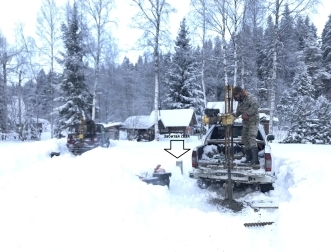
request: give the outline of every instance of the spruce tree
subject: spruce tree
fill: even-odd
[[[331,103],[323,96],[319,96],[318,99],[313,99],[316,94],[316,89],[313,84],[313,79],[308,72],[308,69],[304,62],[300,62],[301,66],[299,68],[292,84],[293,88],[290,92],[285,92],[278,107],[278,109],[280,120],[287,120],[291,126],[286,137],[283,141],[285,143],[301,143],[324,144],[331,144]]]
[[[36,125],[36,121],[37,115],[38,105],[36,97],[36,93],[37,87],[36,83],[32,80],[28,80],[24,85],[22,88],[21,116],[22,129],[18,129],[21,141],[28,140],[35,140],[39,138],[39,137]]]
[[[280,23],[280,43],[278,47],[279,48],[278,59],[279,62],[278,67],[279,69],[277,75],[282,81],[279,83],[284,83],[285,87],[292,83],[294,77],[296,72],[297,60],[296,53],[298,49],[298,44],[295,39],[295,31],[293,26],[294,22],[292,15],[291,17],[291,12],[288,7],[286,4],[284,9],[283,16]],[[278,91],[280,87],[280,93],[282,89],[283,91],[283,87],[279,86]]]
[[[81,119],[91,119],[92,101],[92,96],[87,85],[84,71],[86,68],[83,61],[84,53],[85,53],[83,41],[76,3],[74,3],[73,8],[69,9],[67,17],[67,24],[62,24],[62,30],[63,34],[62,36],[66,53],[61,53],[62,59],[60,62],[63,66],[63,79],[59,86],[60,90],[60,96],[58,99],[62,104],[57,110],[59,114],[58,122],[57,122],[59,131],[65,129],[70,125],[80,123]]]
[[[328,73],[331,73],[331,15],[329,15],[328,19],[322,32],[321,41],[322,39],[322,46],[321,44],[322,54],[323,64],[326,69]],[[324,84],[324,94],[327,94],[329,98],[331,95],[331,79],[323,80]]]
[[[122,95],[117,96],[118,105],[120,105],[122,109],[122,113],[125,115],[125,119],[130,116],[134,116],[141,115],[139,108],[141,105],[138,98],[139,94],[139,89],[136,80],[137,76],[134,65],[130,62],[129,58],[125,57],[119,69],[121,73],[121,84],[118,88],[122,89]]]
[[[282,141],[285,143],[301,143],[324,144],[331,144],[331,103],[324,96],[320,96],[317,100],[312,101],[310,97],[306,96],[302,96],[297,99],[298,104],[296,106],[296,113],[298,113],[297,118],[292,125],[289,131],[287,137]]]
[[[293,86],[295,91],[294,94],[297,97],[307,96],[308,97],[313,98],[314,90],[314,88],[312,84],[312,80],[307,71],[307,69],[305,65],[303,64],[296,75],[292,83],[292,87]]]
[[[159,93],[160,99],[160,109],[164,109],[165,108],[165,104],[164,101],[166,100],[166,96],[168,88],[165,77],[166,77],[166,74],[165,74],[170,67],[171,65],[171,60],[172,56],[171,52],[169,52],[161,56],[160,59],[160,85],[159,90],[160,88],[160,95]]]
[[[303,51],[303,50],[305,46],[305,39],[307,35],[309,28],[306,24],[305,21],[302,16],[299,16],[296,21],[295,26],[295,32],[294,37],[298,46],[298,50]]]
[[[316,37],[316,32],[313,27],[309,27],[304,40],[304,44],[303,53],[304,61],[307,66],[307,70],[309,75],[312,79],[312,83],[314,87],[315,98],[321,95],[326,92],[325,81],[326,81],[331,79],[331,74],[327,72],[322,61],[322,52],[319,45],[318,41]]]
[[[294,102],[293,104],[294,96],[294,92],[290,90],[285,90],[279,101],[279,102],[276,107],[277,109],[277,117],[279,120],[278,126],[283,129],[289,129],[287,128],[291,126],[292,119],[293,119],[292,115],[294,114],[294,110],[296,109]]]
[[[327,69],[330,70],[331,68],[331,16],[330,14],[327,22],[322,32],[322,44],[323,58],[324,62],[327,66]]]
[[[213,39],[214,43],[214,47],[211,40],[208,40],[205,44],[205,67],[204,76],[205,80],[206,90],[207,101],[217,101],[224,100],[224,94],[223,96],[224,86],[224,79],[223,54],[221,38],[217,36]]]
[[[314,89],[312,85],[311,78],[307,72],[306,66],[303,63],[298,70],[291,85],[293,87],[293,91],[290,96],[287,95],[286,99],[292,102],[287,106],[287,110],[283,109],[282,113],[282,117],[289,120],[290,127],[287,137],[282,141],[285,143],[307,143],[312,141],[310,133],[310,129],[314,123],[312,123],[315,115],[315,103],[313,97],[314,93]]]
[[[196,60],[193,56],[193,51],[190,44],[189,34],[185,18],[181,22],[177,38],[175,42],[175,52],[173,56],[171,65],[166,73],[165,80],[168,86],[168,91],[166,96],[165,105],[167,109],[175,109],[194,108],[197,114],[202,113],[203,99],[203,95],[200,84],[197,79],[199,74],[197,69]]]
[[[49,111],[48,109],[49,101],[49,91],[48,80],[46,75],[43,69],[38,73],[38,75],[36,79],[36,90],[35,111],[36,109],[35,114],[38,120],[39,119],[47,119],[47,115]]]
[[[314,136],[314,143],[331,144],[331,104],[329,100],[324,96],[321,96],[317,99],[316,104],[316,113],[317,127],[315,127]]]
[[[270,92],[270,83],[272,75],[272,49],[273,41],[274,23],[270,15],[267,20],[267,26],[263,34],[263,38],[257,42],[257,48],[256,71],[257,71],[256,75],[258,79],[259,86],[258,87],[258,96],[260,107],[270,107],[270,102],[269,98]]]

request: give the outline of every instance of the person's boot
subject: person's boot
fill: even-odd
[[[250,162],[252,159],[252,153],[251,149],[247,148],[245,148],[245,156],[246,160],[245,161],[241,161],[241,163],[250,163]]]
[[[259,164],[258,153],[258,147],[256,146],[257,147],[253,147],[251,148],[252,154],[252,160],[249,162],[252,164]]]

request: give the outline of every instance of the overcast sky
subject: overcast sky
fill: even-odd
[[[9,41],[12,43],[13,31],[16,23],[22,21],[25,25],[26,31],[28,35],[35,37],[34,33],[36,16],[41,4],[42,0],[0,0],[0,29]],[[118,21],[118,28],[113,30],[114,36],[118,38],[118,43],[119,47],[122,51],[121,56],[127,55],[131,61],[135,62],[139,54],[138,52],[130,51],[138,37],[139,31],[137,30],[130,30],[127,26],[130,21],[131,12],[128,4],[131,0],[116,0],[117,4],[117,9],[116,13]],[[177,13],[172,15],[170,20],[171,24],[171,31],[174,39],[176,37],[180,22],[188,13],[190,0],[167,0],[171,5],[177,9]],[[321,0],[323,5],[318,9],[318,14],[312,15],[312,21],[317,26],[319,35],[320,35],[328,18],[328,15],[331,14],[331,0]],[[59,6],[63,5],[68,0],[56,0]]]
[[[0,0],[0,28],[2,32],[11,43],[14,41],[12,40],[15,23],[22,22],[25,24],[26,34],[34,37],[36,17],[41,5],[42,0]],[[123,58],[126,54],[134,63],[140,54],[131,50],[139,36],[139,30],[131,30],[128,26],[131,20],[132,12],[129,4],[130,0],[115,0],[117,9],[115,14],[116,16],[118,26],[114,28],[113,34],[118,40],[118,46],[122,51],[121,55]],[[167,0],[173,7],[177,9],[177,13],[172,14],[170,21],[172,29],[173,38],[175,38],[181,21],[188,13],[190,0]],[[63,6],[68,0],[56,0],[58,6]]]

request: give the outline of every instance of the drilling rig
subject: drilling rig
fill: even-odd
[[[205,109],[205,114],[203,121],[205,125],[211,126],[210,132],[206,134],[205,144],[197,147],[192,153],[192,166],[194,171],[189,175],[193,178],[197,178],[199,187],[203,189],[207,188],[211,183],[222,182],[225,190],[225,199],[220,201],[216,199],[219,204],[234,211],[239,211],[243,209],[245,205],[249,206],[258,212],[261,209],[274,209],[278,208],[277,203],[271,201],[239,202],[233,199],[233,189],[235,184],[251,184],[255,190],[261,190],[261,192],[266,192],[272,188],[272,184],[275,180],[275,175],[271,167],[271,157],[269,141],[274,140],[274,136],[265,134],[262,125],[259,126],[259,132],[257,136],[257,141],[261,148],[261,152],[259,157],[260,161],[259,165],[248,163],[242,163],[238,160],[244,156],[236,154],[236,147],[242,146],[241,140],[238,136],[239,129],[234,112],[233,86],[225,86],[224,99],[224,113],[220,113],[220,109]],[[204,151],[204,147],[209,145],[216,147],[222,146],[222,149],[217,149],[218,153],[206,160],[202,158]],[[258,221],[243,224],[247,227],[271,225],[274,222],[264,222]]]
[[[231,178],[231,174],[233,167],[234,155],[233,132],[233,125],[235,118],[233,110],[233,86],[226,85],[224,92],[224,113],[219,114],[219,109],[206,109],[204,119],[204,123],[207,125],[218,123],[222,124],[225,129],[224,144],[224,164],[227,170],[228,177],[227,179],[227,183],[224,183],[223,186],[226,191],[226,199],[222,202],[224,206],[228,207],[228,208],[240,210],[243,206],[237,202],[233,198],[233,188],[234,186]]]

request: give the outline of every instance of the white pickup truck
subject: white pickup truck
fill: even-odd
[[[261,190],[263,193],[273,189],[272,184],[275,180],[275,173],[272,168],[272,156],[269,141],[275,140],[273,135],[266,135],[263,126],[259,124],[259,130],[256,138],[259,152],[259,165],[255,165],[247,163],[241,163],[244,157],[244,149],[241,140],[242,125],[241,121],[237,122],[233,123],[233,158],[231,158],[231,178],[235,186],[244,185],[252,186],[256,190]],[[225,158],[224,152],[225,144],[225,127],[221,124],[215,124],[210,127],[204,138],[204,144],[196,147],[192,152],[192,169],[189,174],[190,177],[198,180],[198,186],[203,189],[207,188],[213,183],[218,183],[222,185],[228,181],[228,163]]]

